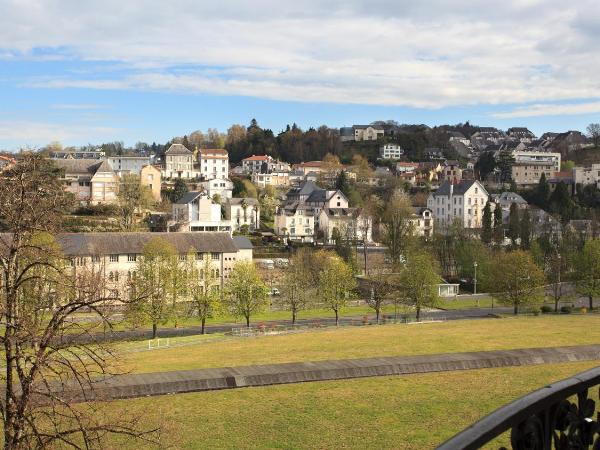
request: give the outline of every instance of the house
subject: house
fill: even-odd
[[[204,265],[206,260],[210,260],[215,269],[221,287],[226,283],[231,271],[238,261],[252,261],[252,245],[241,239],[234,239],[227,233],[196,233],[182,232],[178,233],[158,232],[103,232],[101,233],[67,233],[57,235],[57,241],[75,271],[90,269],[102,272],[110,287],[119,290],[128,288],[128,283],[135,275],[138,260],[143,254],[144,248],[151,240],[159,238],[172,245],[179,256],[179,261],[187,261],[190,256],[196,265]]]
[[[233,182],[226,178],[221,178],[219,177],[200,182],[199,184],[202,188],[208,195],[210,198],[214,198],[216,194],[222,199],[232,198]]]
[[[498,205],[504,210],[508,211],[513,203],[515,203],[519,209],[525,209],[529,206],[526,200],[520,195],[514,192],[507,191],[500,194],[491,194],[490,201]]]
[[[240,227],[247,226],[249,231],[254,231],[260,229],[260,205],[257,199],[253,198],[230,198],[224,203],[225,213],[225,218],[231,222],[232,230],[235,231],[240,231]]]
[[[444,158],[442,150],[438,148],[432,148],[425,148],[424,151],[424,157],[430,160],[443,160]]]
[[[106,155],[104,151],[99,149],[97,150],[53,150],[49,152],[49,157],[52,159],[104,159]]]
[[[385,132],[384,128],[380,126],[376,125],[352,125],[353,135],[353,140],[357,142],[364,141],[377,141],[379,138],[384,136]]]
[[[290,172],[290,164],[275,159],[268,155],[253,155],[242,160],[242,167],[245,174],[263,173],[280,172]]]
[[[140,175],[143,167],[150,165],[152,162],[152,158],[143,156],[114,156],[106,158],[114,170],[119,176],[126,174]]]
[[[483,185],[478,180],[464,180],[456,185],[446,181],[434,192],[429,195],[427,202],[427,206],[432,212],[437,226],[446,227],[457,221],[462,224],[464,228],[474,229],[481,227],[483,209],[489,198],[489,196]]]
[[[451,182],[456,184],[462,180],[462,170],[458,162],[454,160],[448,160],[443,165],[441,174],[443,179]]]
[[[192,179],[197,177],[197,173],[194,168],[193,153],[181,144],[172,144],[165,153],[165,169],[164,174],[166,178],[177,178]]]
[[[538,183],[542,174],[545,174],[546,178],[554,177],[554,173],[560,171],[561,157],[561,153],[530,151],[513,151],[512,154],[514,161],[511,168],[511,179],[518,185],[532,185]]]
[[[314,208],[298,202],[294,202],[280,207],[275,217],[274,226],[276,235],[286,238],[293,241],[308,242],[314,242],[315,228],[315,213]]]
[[[284,172],[258,173],[253,173],[251,179],[254,184],[259,187],[263,188],[267,186],[282,187],[286,187],[290,185],[290,172]],[[302,173],[302,179],[305,177]]]
[[[172,205],[172,213],[173,219],[177,224],[180,231],[201,232],[228,232],[230,235],[232,231],[231,221],[223,218],[221,205],[213,201],[206,192],[195,191],[186,193],[179,201]]]
[[[152,194],[153,199],[157,202],[161,200],[161,171],[155,166],[149,164],[141,168],[139,176],[141,185],[148,187]]]
[[[413,235],[426,238],[426,239],[433,236],[434,228],[434,224],[433,213],[429,208],[425,207],[415,207],[414,212],[410,220],[412,224],[413,228]]]
[[[82,203],[95,205],[99,204],[116,202],[119,185],[119,179],[108,161],[104,160],[90,159],[80,159],[69,158],[65,159],[57,159],[53,161],[56,167],[61,170],[61,179],[65,186],[66,191],[74,194],[76,200]]]
[[[314,210],[315,216],[315,224],[319,226],[319,215],[321,210],[325,208],[349,208],[349,203],[347,198],[340,190],[327,190],[319,188],[315,188],[303,202]],[[311,184],[316,187],[313,182],[305,182]]]
[[[199,172],[200,176],[203,180],[222,179],[227,178],[229,170],[229,159],[227,150],[223,149],[201,149],[198,153]]]
[[[530,143],[537,138],[531,131],[524,127],[512,127],[507,130],[507,134],[508,138],[518,141],[522,143]]]
[[[404,151],[400,145],[394,144],[386,144],[381,146],[379,150],[379,155],[381,159],[399,160],[404,153]]]
[[[398,174],[414,172],[419,168],[419,163],[407,162],[397,162],[396,165],[396,173]]]
[[[568,192],[573,196],[576,192],[576,187],[573,176],[573,171],[557,171],[559,172],[554,172],[553,176],[547,179],[547,181],[550,191],[554,191],[560,183],[566,185]]]
[[[600,188],[600,164],[592,164],[591,166],[585,167],[573,167],[573,178],[575,185],[581,185],[583,186],[593,184]]]
[[[562,235],[562,229],[561,224],[557,219],[547,212],[535,206],[530,206],[529,210],[532,226],[532,236],[536,238],[542,236],[546,236],[550,239],[560,239]]]
[[[325,207],[320,210],[318,224],[319,235],[323,235],[324,243],[330,244],[334,244],[335,229],[343,238],[354,240],[372,242],[372,222],[370,218],[362,214],[361,208],[331,208]]]
[[[305,176],[312,172],[317,173],[322,173],[326,171],[323,161],[309,161],[293,165],[292,169],[295,171],[301,171]]]
[[[17,163],[16,159],[13,158],[5,155],[0,155],[0,172],[11,168]]]
[[[450,131],[447,133],[449,137],[449,142],[456,142],[460,143],[465,146],[469,146],[470,144],[470,139],[466,137],[463,133],[456,131]]]

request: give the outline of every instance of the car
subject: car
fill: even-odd
[[[280,294],[280,292],[278,288],[271,288],[268,294],[272,296],[279,296]]]

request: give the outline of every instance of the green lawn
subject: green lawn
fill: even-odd
[[[272,336],[221,339],[194,345],[124,354],[124,363],[127,368],[137,372],[167,371],[200,368],[315,360],[441,353],[490,350],[514,348],[559,346],[600,343],[600,315],[553,315],[546,316],[512,317],[500,319],[485,319],[413,324],[330,328],[322,330]]]
[[[438,307],[441,309],[447,309],[445,310],[454,309],[459,309],[484,308],[488,308],[492,306],[492,297],[483,297],[478,300],[472,299],[471,298],[465,299],[460,298],[452,299],[440,299],[438,302]],[[497,300],[493,300],[493,306],[505,306],[500,304]]]
[[[430,449],[493,410],[526,393],[594,366],[598,363],[581,362],[552,365],[478,370],[286,385],[165,396],[106,403],[107,414],[141,415],[145,427],[161,426],[161,444],[180,449],[331,449],[335,448],[356,449],[374,448],[417,449]],[[111,448],[133,449],[140,448],[140,444],[130,440],[116,439],[109,444]]]

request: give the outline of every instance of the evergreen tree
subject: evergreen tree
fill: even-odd
[[[573,201],[570,195],[567,187],[565,183],[559,182],[554,190],[551,195],[548,202],[548,208],[551,212],[560,214],[563,220],[566,220],[572,218],[574,206]]]
[[[481,239],[484,243],[489,244],[492,242],[493,235],[492,222],[492,214],[491,207],[489,201],[488,201],[485,206],[483,211]]]
[[[545,173],[542,173],[538,184],[535,190],[534,196],[533,200],[536,205],[543,209],[546,209],[548,205],[548,201],[550,196],[550,189],[546,179]]]
[[[504,236],[502,216],[502,210],[499,204],[496,204],[493,214],[493,239],[496,244],[500,244],[503,242]]]
[[[521,248],[525,250],[529,249],[531,240],[531,228],[532,228],[530,215],[528,210],[526,208],[522,214],[520,221],[520,227],[519,236],[521,240]]]
[[[497,166],[500,170],[501,182],[507,182],[511,179],[512,169],[513,164],[515,160],[511,152],[504,150],[506,151],[501,151],[498,157]]]
[[[183,179],[178,178],[175,182],[173,190],[171,196],[171,200],[174,204],[175,203],[181,199],[185,194],[189,192],[187,185]]]
[[[187,135],[184,135],[183,139],[182,140],[182,145],[188,149],[188,150],[192,151],[194,150],[191,145],[190,143]]]
[[[519,213],[517,204],[513,202],[510,207],[508,229],[508,237],[510,238],[513,245],[514,246],[520,234],[520,224]]]
[[[341,170],[339,174],[336,179],[335,187],[339,190],[347,196],[348,198],[352,189],[349,182],[346,174],[344,170]]]

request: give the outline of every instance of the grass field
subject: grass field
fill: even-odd
[[[359,449],[372,448],[427,449],[432,448],[488,413],[510,401],[542,386],[595,366],[597,362],[581,362],[565,364],[465,371],[299,384],[196,393],[106,403],[107,414],[141,414],[146,427],[160,426],[162,430],[162,443],[176,449],[252,449],[257,448],[284,449]],[[140,449],[138,442],[114,440],[110,448]]]
[[[398,325],[328,328],[323,330],[273,336],[222,339],[188,346],[129,353],[124,355],[124,366],[136,372],[146,372],[180,370],[186,369],[315,360],[353,358],[492,350],[514,348],[559,346],[600,343],[600,315],[561,315],[557,316],[518,317]]]

